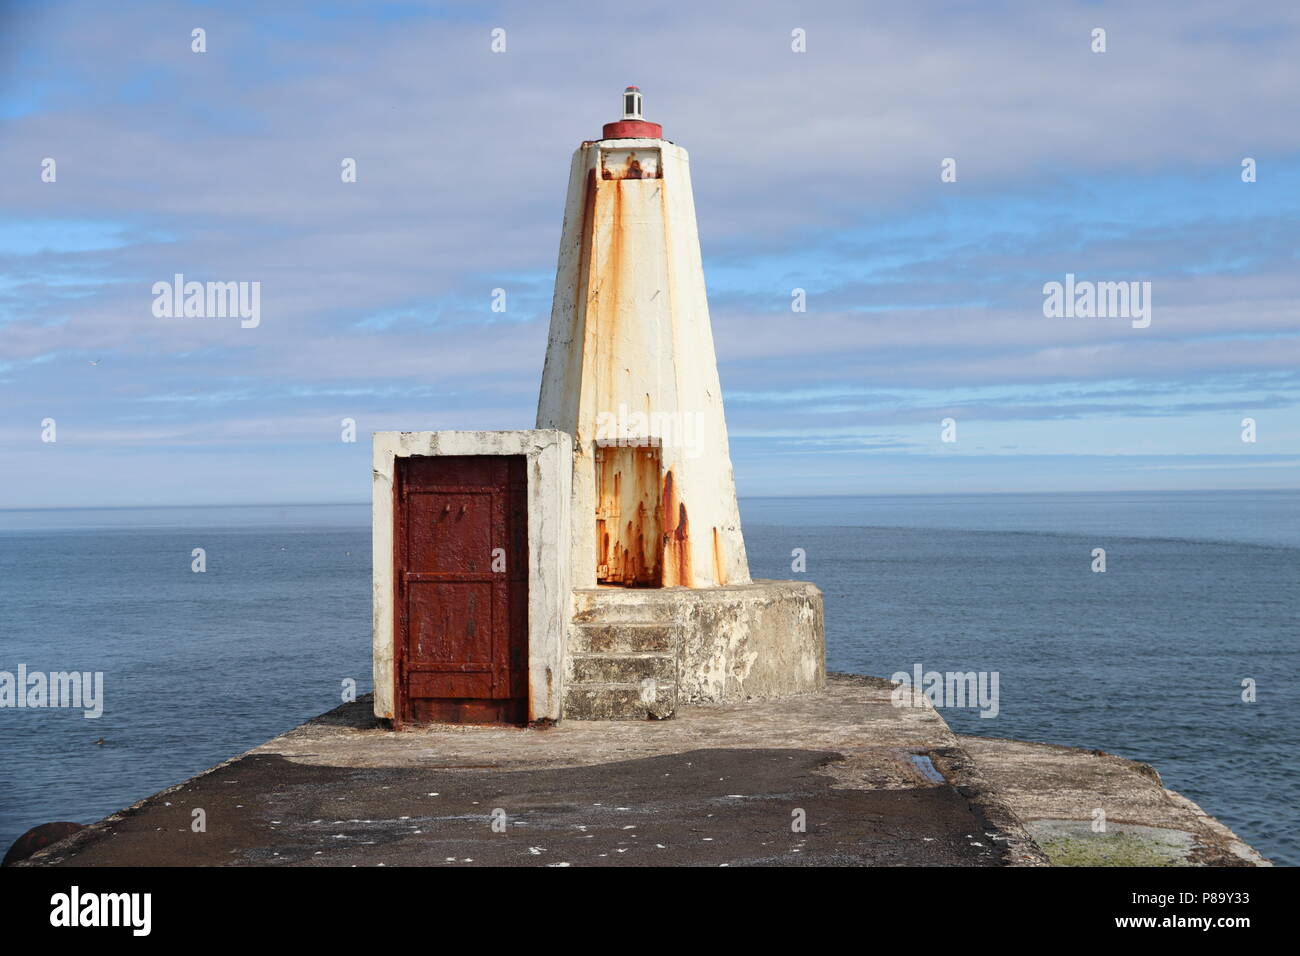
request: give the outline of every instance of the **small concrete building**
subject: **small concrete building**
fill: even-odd
[[[581,143],[571,164],[548,344],[535,430],[500,432],[381,432],[374,435],[374,619],[375,713],[400,725],[433,721],[537,721],[671,717],[677,706],[814,692],[825,684],[822,599],[810,582],[751,581],[739,517],[699,246],[687,153],[641,116],[641,92],[628,87],[621,119],[605,125],[601,140]]]

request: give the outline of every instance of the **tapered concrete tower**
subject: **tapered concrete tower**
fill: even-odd
[[[661,126],[642,119],[640,90],[629,86],[624,93],[623,118],[605,125],[601,140],[581,143],[572,159],[537,426],[568,432],[574,439],[571,572],[576,587],[613,586],[710,588],[751,582],[741,531],[699,245],[687,151],[663,138]]]

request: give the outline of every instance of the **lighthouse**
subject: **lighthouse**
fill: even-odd
[[[623,118],[605,124],[601,140],[582,142],[572,157],[546,359],[539,398],[537,427],[565,430],[574,440],[572,567],[575,585],[706,588],[750,583],[737,503],[706,293],[686,149],[664,139],[661,126],[643,119],[641,90],[631,85],[623,93]]]
[[[631,85],[622,94],[622,117],[604,125],[600,140],[581,142],[571,160],[546,359],[540,388],[537,427],[566,433],[572,444],[569,571],[575,597],[567,644],[564,708],[568,717],[667,717],[680,705],[815,691],[825,681],[821,593],[809,582],[751,581],[737,503],[686,149],[664,138],[662,125],[644,119],[642,91]]]
[[[631,85],[622,92],[620,117],[604,124],[601,139],[581,142],[572,157],[535,429],[374,432],[373,464],[373,610],[374,713],[397,728],[434,722],[549,724],[559,720],[667,719],[689,706],[815,693],[826,685],[822,594],[811,581],[752,580],[739,515],[686,152],[643,116],[642,92]]]

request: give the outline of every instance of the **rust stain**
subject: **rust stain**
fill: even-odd
[[[610,537],[606,527],[606,523],[604,517],[598,517],[597,522],[598,552],[597,562],[598,566],[607,566],[609,563],[609,555]]]
[[[628,348],[627,336],[637,327],[629,322],[638,318],[625,300],[625,292],[636,288],[636,246],[630,233],[641,195],[625,193],[623,179],[640,177],[640,166],[632,160],[617,178],[602,163],[602,177],[612,182],[591,181],[595,207],[591,251],[590,304],[587,342],[590,350],[583,378],[594,390],[584,398],[597,413],[616,414],[629,370],[620,363],[620,351]],[[597,448],[597,543],[603,569],[597,572],[598,583],[660,588],[662,517],[657,506],[660,467],[658,451],[643,447],[611,445]]]
[[[654,341],[655,324],[663,321],[664,298],[649,304],[632,301],[635,295],[661,292],[645,282],[642,272],[660,262],[656,250],[647,260],[645,242],[657,246],[657,236],[647,233],[647,225],[665,214],[663,189],[636,181],[662,179],[663,163],[653,150],[603,152],[588,173],[587,203],[583,223],[583,345],[580,407],[594,410],[595,415],[619,415],[624,405],[638,405],[636,394],[644,394],[646,423],[653,422],[653,398],[633,375],[628,358]],[[645,445],[599,445],[594,449],[598,583],[610,585],[653,587],[676,585],[693,586],[686,508],[671,493],[664,497],[664,481],[672,488],[672,476],[665,478],[657,436],[646,433],[633,436]],[[671,275],[665,284],[671,301]]]
[[[712,531],[714,582],[717,586],[725,586],[727,583],[725,571],[725,562],[722,555],[722,547],[717,527],[713,527]]]
[[[594,345],[594,332],[588,320],[593,298],[591,289],[592,269],[591,253],[593,242],[598,191],[596,174],[594,168],[588,170],[586,188],[584,195],[577,281],[577,290],[571,322],[569,342],[575,346],[580,342],[581,348],[571,347],[569,351],[569,362],[578,365],[576,369],[570,367],[569,376],[582,382],[581,389],[584,394],[590,388],[580,373]],[[583,428],[581,421],[577,428]],[[585,395],[579,397],[580,402]]]
[[[626,270],[633,268],[624,247],[625,233],[624,197],[620,181],[608,186],[596,183],[594,187],[597,208],[595,228],[602,233],[606,224],[609,231],[603,258],[597,250],[591,248],[596,294],[593,327],[590,331],[593,344],[593,362],[589,372],[601,367],[597,407],[603,410],[615,411],[618,404],[611,399],[616,394],[617,346],[620,338],[619,313]]]
[[[665,522],[675,517],[675,523],[671,528],[665,527],[663,535],[664,548],[663,563],[663,586],[676,586],[693,587],[693,578],[688,516],[685,503],[678,500],[673,473],[671,469],[664,474],[661,503],[661,509]]]

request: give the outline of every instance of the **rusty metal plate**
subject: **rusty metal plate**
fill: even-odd
[[[601,179],[608,180],[661,179],[663,174],[661,153],[658,148],[617,148],[601,150],[599,156]]]
[[[632,586],[657,587],[661,585],[661,557],[663,537],[660,515],[661,482],[660,469],[660,448],[653,446],[597,446],[595,450],[597,562],[602,570],[598,577],[599,583]]]

